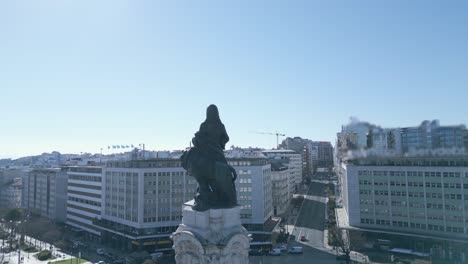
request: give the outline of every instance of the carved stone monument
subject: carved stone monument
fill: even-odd
[[[174,243],[176,264],[247,264],[250,244],[250,238],[247,231],[242,227],[240,219],[240,208],[237,204],[236,192],[234,182],[237,176],[235,170],[228,164],[223,152],[225,145],[229,140],[226,130],[219,117],[218,108],[214,105],[210,105],[207,110],[207,119],[201,124],[200,129],[192,140],[194,146],[184,153],[181,158],[182,165],[197,181],[199,186],[195,199],[183,204],[182,222],[176,231],[171,237]]]
[[[183,205],[183,214],[182,223],[177,230],[172,236],[176,257],[176,264],[202,264],[206,263],[215,264],[248,264],[248,253],[250,245],[250,238],[247,232],[240,223],[240,207],[236,207],[227,209],[210,209],[202,212],[193,210],[193,200]]]

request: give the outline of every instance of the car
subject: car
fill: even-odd
[[[336,260],[350,260],[350,256],[345,254],[343,254],[338,256],[337,255]]]
[[[287,246],[284,244],[280,244],[280,245],[275,248],[282,250],[280,251],[284,252],[282,251],[287,251]]]
[[[269,255],[274,256],[280,256],[281,254],[281,250],[277,248],[275,248],[268,252]]]
[[[97,250],[96,248],[96,253],[100,255],[101,255],[105,254],[105,250],[102,248],[98,248]]]
[[[302,254],[303,252],[303,248],[299,246],[293,246],[295,247],[291,247],[288,251],[289,254]]]
[[[300,241],[304,241],[303,242],[308,240],[306,239],[305,235],[301,235],[300,240]]]

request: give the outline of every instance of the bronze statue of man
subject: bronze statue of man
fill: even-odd
[[[191,173],[191,174],[197,181],[199,186],[195,199],[195,204],[194,209],[200,211],[204,211],[208,209],[229,208],[237,205],[236,191],[234,182],[237,176],[234,168],[229,165],[224,155],[225,144],[229,141],[229,137],[224,126],[219,117],[218,108],[212,104],[207,108],[206,119],[200,126],[199,131],[195,133],[195,137],[192,140],[193,146],[181,156],[182,166]]]

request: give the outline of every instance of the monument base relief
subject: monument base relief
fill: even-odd
[[[247,232],[240,222],[240,207],[236,207],[224,209],[211,209],[204,211],[197,211],[193,209],[194,201],[192,200],[183,205],[183,214],[182,223],[172,236],[174,244],[176,263],[181,264],[248,264],[248,254],[250,242],[250,238]]]

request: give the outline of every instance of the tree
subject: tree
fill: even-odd
[[[12,249],[12,239],[16,237],[17,223],[19,221],[22,219],[22,213],[20,209],[12,209],[8,211],[7,211],[4,217],[5,221],[7,225],[10,229],[10,240],[9,238],[10,249]]]
[[[347,256],[346,259],[346,263],[349,264],[351,259],[350,256],[351,251],[356,251],[360,249],[367,241],[364,233],[357,231],[351,231],[338,229],[336,226],[331,230],[331,235],[333,239],[333,243],[332,246],[337,247],[338,250]]]
[[[349,241],[349,239],[347,239],[347,235],[345,234],[346,230],[341,230],[337,228],[336,229],[336,225],[335,228],[331,230],[331,234],[330,234],[333,238],[333,245],[331,246],[337,247],[342,253],[346,255],[346,263],[349,264],[350,262],[350,257],[351,249]]]
[[[16,222],[21,220],[22,218],[22,213],[20,209],[12,209],[8,211],[7,212],[4,217],[5,221],[9,221]]]

